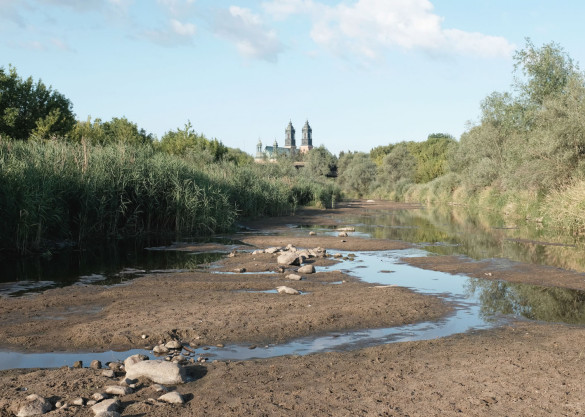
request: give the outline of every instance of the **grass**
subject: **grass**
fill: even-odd
[[[267,168],[259,165],[236,166],[233,162],[203,163],[157,151],[148,146],[142,147],[123,145],[93,146],[56,141],[45,142],[0,140],[0,217],[0,250],[25,252],[42,250],[53,242],[69,240],[82,246],[97,242],[148,234],[174,233],[178,235],[205,235],[231,230],[239,217],[280,215],[292,212],[300,205],[311,204],[330,206],[332,201],[339,196],[339,190],[332,185],[305,179],[301,175],[273,176]]]

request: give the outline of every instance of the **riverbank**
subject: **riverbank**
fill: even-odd
[[[0,347],[28,351],[149,348],[162,340],[179,339],[201,353],[203,347],[236,343],[255,345],[282,342],[303,336],[356,329],[393,326],[436,319],[450,313],[451,306],[438,297],[418,294],[400,287],[379,288],[338,271],[320,271],[299,282],[286,277],[295,267],[283,273],[278,271],[277,255],[266,253],[250,254],[251,250],[291,244],[300,248],[327,248],[329,253],[403,249],[412,246],[405,242],[320,234],[311,237],[305,229],[293,236],[269,234],[290,229],[289,225],[339,225],[339,219],[349,213],[418,208],[401,204],[353,202],[334,210],[305,210],[296,216],[248,222],[249,234],[242,240],[253,247],[242,247],[211,269],[183,273],[150,275],[116,287],[73,286],[26,297],[3,299],[0,305]],[[579,348],[585,340],[585,328],[529,322],[514,322],[502,328],[425,341],[390,344],[347,352],[313,354],[308,356],[198,364],[196,380],[175,387],[188,401],[183,405],[152,404],[147,398],[157,396],[148,386],[122,398],[123,415],[332,415],[577,415],[585,389],[579,382],[585,363]],[[34,393],[55,401],[86,397],[113,382],[98,370],[62,368],[46,370],[9,370],[0,372],[0,417],[8,416],[13,402]],[[49,414],[63,416],[93,416],[89,408],[70,407]],[[302,295],[283,295],[266,292],[284,284],[301,291]],[[335,265],[335,256],[306,259],[313,266]],[[442,269],[440,257],[430,257],[422,267]],[[465,273],[464,264],[450,263],[449,273]],[[563,283],[550,281],[553,287]],[[489,273],[478,269],[478,275]]]

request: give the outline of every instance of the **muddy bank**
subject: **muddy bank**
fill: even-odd
[[[585,332],[582,328],[528,323],[515,323],[504,328],[435,340],[385,345],[344,353],[333,353],[255,361],[202,364],[194,370],[196,381],[174,387],[187,399],[186,405],[152,405],[146,399],[159,395],[147,386],[123,397],[123,415],[174,416],[275,415],[329,415],[344,416],[395,415],[458,415],[481,416],[506,415],[578,415],[582,412],[585,387],[581,382],[585,367],[585,360],[579,347],[585,343]],[[87,398],[112,381],[101,376],[101,370],[67,368],[52,370],[0,371],[0,410],[8,410],[9,399],[22,398],[32,392],[70,402],[78,396]],[[93,416],[88,408],[72,408],[51,414],[62,416]]]
[[[241,251],[233,257],[220,262],[213,269],[183,273],[151,275],[133,280],[126,285],[107,288],[95,286],[78,286],[49,290],[41,294],[20,298],[5,298],[0,305],[0,348],[27,351],[121,350],[150,347],[159,340],[177,337],[193,346],[222,343],[277,343],[303,336],[343,330],[393,326],[435,319],[452,310],[442,300],[397,287],[380,289],[337,271],[314,273],[297,282],[285,278],[296,267],[288,267],[287,273],[277,273],[277,254],[255,255]],[[299,297],[249,291],[273,290],[284,285],[303,292]],[[306,260],[314,265],[330,265],[335,260],[321,258]],[[267,272],[263,274],[229,273],[243,267],[248,271]],[[324,246],[326,242],[314,239],[313,246]],[[337,286],[330,282],[343,282]],[[222,270],[229,274],[216,273]]]

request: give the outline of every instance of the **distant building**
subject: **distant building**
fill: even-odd
[[[295,131],[291,120],[285,130],[285,147],[279,147],[275,138],[273,146],[267,146],[262,149],[262,141],[259,139],[257,146],[257,150],[255,160],[258,162],[267,161],[274,161],[279,155],[293,156],[299,152],[304,153],[309,151],[313,148],[312,139],[312,129],[309,124],[308,120],[307,120],[302,130],[302,144],[298,150],[296,146]]]

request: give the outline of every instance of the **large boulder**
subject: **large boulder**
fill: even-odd
[[[136,361],[136,355],[125,360],[126,375],[126,379],[137,379],[141,377],[147,378],[156,383],[161,384],[178,384],[186,382],[186,374],[185,369],[181,367],[178,363],[174,362],[156,360],[156,361],[147,360],[147,361],[142,360]]]
[[[315,273],[315,269],[313,265],[304,265],[298,269],[298,273],[303,274],[311,274]]]
[[[284,286],[280,286],[276,288],[278,292],[278,293],[283,294],[295,295],[299,295],[300,293],[299,291],[290,287]]]

